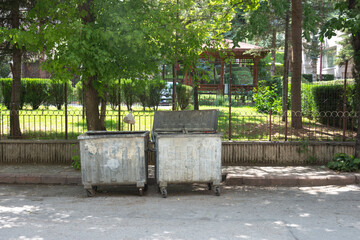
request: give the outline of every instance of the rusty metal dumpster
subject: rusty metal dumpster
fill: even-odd
[[[221,154],[222,134],[217,132],[218,110],[204,110],[202,111],[177,111],[167,112],[163,111],[155,112],[153,127],[153,139],[155,143],[156,157],[155,173],[158,186],[163,197],[167,197],[167,183],[208,183],[209,189],[214,188],[215,194],[220,196],[221,168]]]
[[[94,196],[98,186],[107,185],[130,185],[135,184],[138,188],[140,196],[147,190],[147,160],[145,152],[147,150],[149,135],[149,131],[136,131],[132,132],[118,131],[111,132],[103,131],[89,131],[79,136],[82,179],[83,184],[88,196]]]

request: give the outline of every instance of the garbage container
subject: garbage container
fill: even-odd
[[[163,197],[167,197],[167,183],[208,183],[209,190],[213,187],[216,195],[220,195],[221,169],[221,154],[222,134],[217,132],[218,110],[203,110],[201,111],[170,111],[172,112],[163,111],[155,112],[153,127],[153,139],[155,143],[156,157],[156,166],[155,170],[156,180]]]
[[[88,196],[94,196],[96,191],[97,186],[108,185],[130,185],[135,184],[138,188],[140,196],[147,190],[147,160],[145,152],[147,150],[149,135],[149,131],[136,131],[132,132],[120,131],[88,131],[78,137],[80,144],[80,151],[82,178],[82,182],[86,191]]]

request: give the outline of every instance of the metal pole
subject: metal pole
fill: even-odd
[[[119,103],[118,108],[118,131],[122,130],[121,129],[121,83],[120,85],[121,81],[122,80],[119,80],[118,93],[118,105]]]
[[[347,75],[348,61],[346,61],[345,64],[344,82],[344,88],[343,105],[343,141],[346,141],[346,132],[347,124],[346,113],[347,107],[346,109],[346,104],[347,86]]]
[[[228,89],[229,93],[229,140],[231,140],[232,134],[232,130],[231,113],[231,78],[232,80],[231,75],[232,69],[231,60],[229,63],[229,85]]]
[[[271,119],[272,115],[272,111],[270,108],[269,115],[269,141],[271,141],[272,129],[272,117]]]
[[[64,85],[65,94],[64,92],[65,96],[65,139],[68,139],[68,113],[67,109],[68,111],[67,106],[67,82],[65,82],[65,87]]]
[[[286,103],[285,118],[285,141],[287,141],[288,133],[287,124],[288,126],[288,121],[287,112],[288,114],[287,109],[287,103]]]

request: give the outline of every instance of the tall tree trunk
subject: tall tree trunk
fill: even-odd
[[[86,118],[87,126],[88,130],[92,131],[101,130],[105,130],[104,126],[102,124],[100,119],[99,108],[100,100],[98,92],[93,86],[93,81],[96,81],[96,77],[90,77],[85,83],[84,93],[84,97],[86,108]]]
[[[284,63],[283,82],[283,89],[282,108],[283,114],[282,121],[285,121],[285,116],[287,115],[288,105],[288,85],[289,65],[289,17],[290,19],[289,12],[289,8],[286,12],[285,21],[285,33],[284,52]],[[289,4],[290,6],[290,0],[288,0]]]
[[[101,127],[104,131],[106,128],[105,124],[106,112],[107,96],[108,94],[105,92],[103,97],[101,97],[101,101],[100,118]]]
[[[316,82],[317,80],[317,60],[318,62],[317,58],[315,58],[311,60],[312,72],[312,82]]]
[[[271,63],[271,76],[274,76],[275,74],[275,70],[276,54],[276,35],[277,33],[276,28],[273,28],[272,38],[271,55],[272,56]]]
[[[292,127],[296,129],[301,129],[302,127],[301,99],[301,81],[302,51],[302,1],[298,0],[292,0],[292,46],[293,48],[292,67],[291,104],[292,116]]]
[[[13,48],[13,54],[12,52],[13,61],[12,68],[11,66],[13,77],[12,85],[11,100],[10,126],[10,138],[21,138],[21,132],[19,118],[20,99],[21,89],[21,70],[22,52],[18,45],[14,43]],[[20,8],[19,1],[14,1],[17,2],[12,5],[11,14],[11,24],[13,29],[18,29],[20,26]]]
[[[100,118],[99,110],[100,98],[97,89],[94,88],[93,83],[97,80],[97,76],[95,75],[83,80],[84,81],[84,96],[85,110],[87,126],[88,130],[92,131],[101,130],[105,130],[104,121],[105,120]],[[79,6],[79,11],[85,11],[87,15],[83,15],[82,20],[83,24],[87,25],[86,24],[95,22],[95,16],[91,11],[93,4],[93,0],[86,0],[83,4]],[[105,118],[105,116],[102,117]]]
[[[355,152],[354,156],[358,158],[360,158],[360,28],[356,33],[352,33],[352,45],[354,50],[355,56],[354,54],[353,74],[355,81],[355,85],[356,91],[355,93],[357,97],[354,99],[357,99],[356,108],[358,112],[358,124],[356,140],[355,148]],[[348,6],[349,10],[359,13],[360,11],[360,7],[357,2],[357,0],[348,0]]]

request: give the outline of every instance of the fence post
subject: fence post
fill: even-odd
[[[120,93],[121,89],[121,80],[119,80],[118,98],[118,105],[119,103],[118,112],[118,131],[121,131],[121,91]]]
[[[65,138],[67,141],[68,137],[68,118],[67,103],[67,83],[66,81],[64,86],[65,94],[64,92],[65,97],[64,95],[65,101]]]
[[[272,111],[270,108],[269,115],[269,141],[271,141],[272,129],[272,120],[271,119],[272,115]]]
[[[232,78],[231,77],[232,70],[231,59],[229,62],[229,83],[228,87],[229,95],[228,93],[229,99],[229,140],[231,140],[232,134],[232,129],[231,112],[231,82]]]
[[[287,113],[288,115],[287,108],[286,106],[285,117],[285,141],[287,141],[288,133],[287,129],[288,123],[288,118]]]

